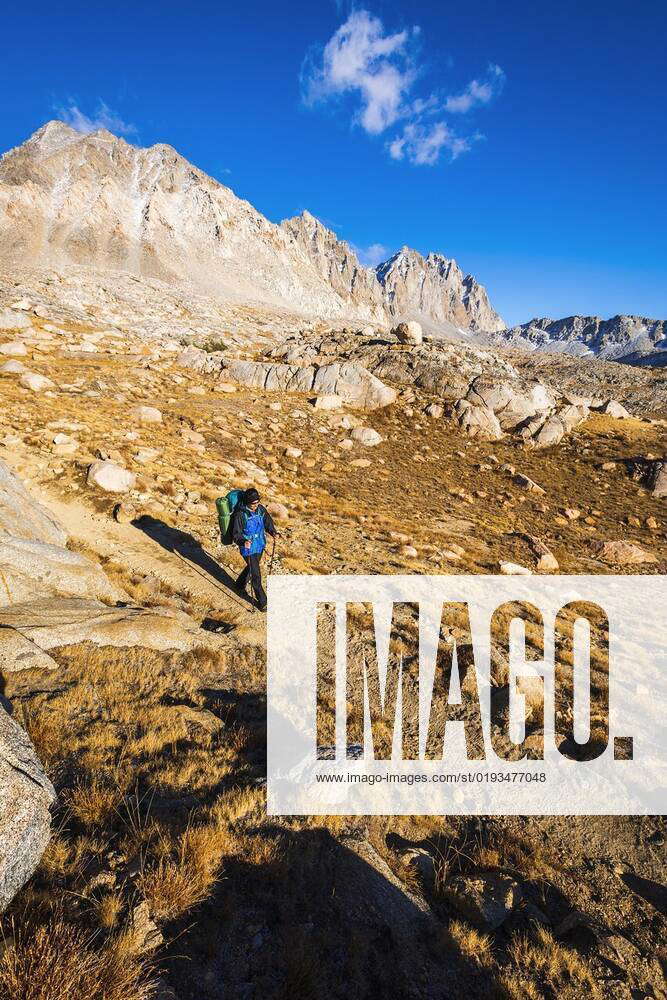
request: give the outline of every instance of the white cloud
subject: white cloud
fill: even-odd
[[[486,79],[481,81],[476,79],[472,80],[461,94],[454,96],[449,96],[444,103],[444,109],[451,113],[466,113],[476,106],[487,104],[500,93],[504,85],[506,75],[498,65],[490,64]]]
[[[478,134],[468,137],[458,137],[443,121],[427,126],[415,123],[407,124],[399,135],[387,145],[391,157],[396,160],[406,159],[414,165],[436,165],[443,150],[449,150],[451,161],[470,149],[473,142],[482,137]]]
[[[365,248],[354,246],[352,248],[363,266],[373,268],[387,259],[390,255],[389,248],[379,243],[375,243]]]
[[[317,65],[312,57],[307,60],[302,71],[303,100],[310,105],[334,96],[357,92],[360,103],[356,118],[369,134],[378,134],[394,123],[401,114],[404,99],[414,82],[415,74],[409,50],[410,37],[415,34],[415,29],[386,34],[381,20],[365,10],[352,11],[346,22],[340,26],[321,52]]]
[[[133,124],[127,123],[103,101],[99,100],[97,109],[93,117],[86,116],[74,102],[70,101],[66,107],[59,105],[53,107],[61,120],[76,130],[83,133],[90,133],[100,129],[106,129],[118,135],[133,135],[137,133],[137,129]]]
[[[386,144],[390,157],[417,165],[435,165],[446,150],[454,160],[469,149],[481,137],[479,133],[466,137],[456,135],[444,120],[432,120],[448,113],[462,113],[487,104],[501,91],[506,76],[499,66],[491,64],[484,79],[471,81],[461,94],[442,98],[441,93],[414,94],[416,86],[423,72],[417,62],[416,41],[421,32],[418,26],[392,33],[387,32],[380,18],[363,9],[353,11],[324,46],[310,53],[302,66],[301,81],[303,102],[309,106],[348,95],[357,102],[352,120],[372,136],[385,133],[392,128],[401,128]]]

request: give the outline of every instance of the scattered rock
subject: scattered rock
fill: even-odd
[[[23,342],[14,341],[16,342],[11,342],[0,344],[0,354],[11,357],[23,357],[27,355],[27,348]]]
[[[0,535],[0,565],[2,569],[0,580],[0,623],[4,622],[5,607],[22,602],[40,595],[47,597],[55,594],[59,595],[86,596],[113,601],[126,599],[127,595],[109,581],[100,566],[80,554],[60,546],[8,535]]]
[[[457,876],[446,885],[445,890],[448,899],[469,921],[478,927],[487,930],[494,930],[501,926],[517,907],[522,897],[521,885],[508,876],[500,874],[482,874],[475,876]]]
[[[614,565],[629,565],[658,562],[656,557],[642,549],[638,544],[624,540],[597,542],[593,550],[596,557],[602,561]]]
[[[89,466],[87,477],[87,484],[95,486],[107,492],[118,493],[125,493],[134,488],[136,476],[130,471],[109,460],[98,460]]]
[[[351,432],[351,438],[365,446],[374,446],[379,445],[382,441],[382,437],[374,429],[367,427],[360,427],[358,428],[354,428]]]
[[[160,410],[154,407],[145,405],[139,405],[130,410],[130,417],[143,423],[158,423],[162,422],[162,414]]]
[[[32,498],[21,481],[4,462],[0,460],[0,538],[3,534],[46,544],[53,546],[64,546],[67,540],[67,534],[59,523],[45,507]]]
[[[55,388],[55,383],[47,377],[36,373],[26,372],[21,376],[20,381],[21,386],[34,392],[40,392],[46,389]]]
[[[499,567],[501,574],[514,576],[515,575],[527,576],[532,575],[532,571],[528,568],[512,562],[507,561],[499,563]]]
[[[21,361],[9,360],[0,367],[0,372],[7,374],[22,374],[28,371]]]
[[[417,321],[400,322],[396,327],[393,328],[392,332],[398,339],[400,343],[407,344],[413,346],[418,346],[422,344],[423,340],[423,334],[421,325]]]
[[[517,473],[512,477],[512,481],[518,486],[530,492],[535,492],[543,495],[547,492],[531,479],[523,474]]]
[[[114,506],[113,513],[114,519],[119,523],[123,524],[133,522],[139,516],[139,512],[133,503],[126,502],[120,502]]]
[[[657,459],[639,458],[630,460],[626,464],[631,478],[640,483],[657,498],[667,497],[667,458]]]
[[[16,630],[6,626],[0,628],[0,673],[13,673],[25,670],[57,670],[57,664],[47,653]]]
[[[607,401],[602,406],[594,408],[599,412],[610,416],[616,419],[627,419],[631,417],[631,415],[623,405],[612,399]]]
[[[135,950],[137,954],[142,954],[153,950],[161,945],[164,941],[163,936],[150,914],[148,902],[144,900],[133,908],[131,924]]]
[[[465,399],[461,399],[455,403],[453,411],[455,417],[461,427],[468,436],[484,440],[499,440],[503,435],[499,421],[492,410],[486,407],[473,405]]]
[[[537,570],[540,572],[558,572],[559,568],[559,564],[556,558],[549,548],[540,538],[530,535],[523,535],[531,549],[537,560]]]

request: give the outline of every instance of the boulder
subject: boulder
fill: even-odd
[[[0,330],[16,330],[27,329],[32,326],[30,319],[22,312],[14,311],[10,309],[5,309],[0,312]]]
[[[127,599],[127,594],[110,582],[99,565],[82,555],[60,546],[13,536],[0,534],[0,609],[39,596],[66,595],[96,598],[112,602]],[[0,623],[2,623],[4,612],[0,612]]]
[[[28,371],[22,362],[15,360],[9,360],[0,367],[0,372],[7,374],[22,374]]]
[[[445,886],[445,892],[448,899],[468,921],[485,930],[494,930],[501,926],[517,907],[522,897],[521,886],[508,875],[490,873],[473,876],[457,876]]]
[[[530,535],[523,535],[537,561],[537,570],[540,572],[558,572],[559,568],[559,564],[556,558],[549,548],[540,538]]]
[[[24,343],[17,341],[0,344],[0,354],[10,357],[23,357],[27,355],[27,349]]]
[[[55,388],[55,383],[47,377],[36,373],[26,372],[21,376],[20,381],[21,386],[34,392],[40,392],[46,389]]]
[[[87,483],[108,492],[117,493],[126,493],[134,487],[136,478],[133,473],[110,460],[97,460],[90,465],[87,476]]]
[[[502,430],[512,430],[539,413],[545,417],[555,405],[555,397],[552,391],[541,382],[522,379],[502,381],[492,379],[487,376],[481,376],[473,380],[465,397],[473,405],[490,409],[498,419]]]
[[[631,417],[631,415],[624,406],[615,400],[611,399],[608,400],[600,406],[595,408],[597,412],[610,416],[616,419],[626,419]]]
[[[659,562],[653,554],[647,552],[635,543],[625,540],[598,542],[594,547],[594,555],[603,562],[614,565],[630,565]]]
[[[474,405],[462,398],[454,406],[454,415],[461,427],[469,437],[494,441],[502,438],[503,434],[500,424],[493,411],[487,407]]]
[[[440,419],[443,415],[444,411],[444,407],[440,404],[436,403],[431,403],[425,408],[424,413],[428,416],[434,419]]]
[[[34,643],[12,627],[0,625],[0,673],[8,674],[25,670],[57,670],[57,665],[51,656]]]
[[[541,425],[527,434],[528,427],[524,429],[522,435],[530,446],[539,448],[558,444],[566,434],[579,424],[586,420],[590,412],[588,407],[568,404],[549,416]]]
[[[418,346],[422,344],[423,340],[423,334],[421,325],[417,321],[400,322],[396,327],[393,328],[392,332],[398,339],[399,343],[407,344],[413,346]]]
[[[67,534],[58,522],[45,507],[32,498],[21,481],[4,462],[0,460],[0,542],[3,535],[11,535],[28,540],[50,544],[64,546],[67,539]]]
[[[156,650],[175,650],[186,652],[198,646],[217,648],[219,641],[215,636],[202,630],[193,618],[181,611],[164,607],[146,608],[133,606],[111,607],[96,600],[81,598],[54,598],[21,603],[0,610],[0,623],[18,630],[38,648],[45,651],[62,646],[87,642],[102,646],[127,647],[144,647]]]
[[[162,422],[162,414],[160,410],[154,407],[145,405],[139,405],[130,410],[130,417],[143,423],[157,423]]]
[[[50,836],[50,817],[49,808],[55,799],[55,792],[37,757],[33,746],[24,730],[0,706],[0,912],[5,908],[34,872],[41,858]]]
[[[305,367],[297,365],[266,362],[230,361],[224,369],[224,378],[230,382],[270,391],[313,393],[319,395],[337,395],[343,402],[362,409],[371,410],[389,405],[395,401],[397,394],[395,390],[387,386],[357,362],[336,362],[319,366],[311,365]]]
[[[199,371],[203,371],[206,366],[209,359],[208,353],[191,345],[179,354],[176,362],[179,366]]]
[[[313,390],[319,393],[336,394],[346,403],[368,411],[384,407],[393,403],[397,396],[396,390],[387,386],[358,363],[352,362],[337,363],[325,365],[316,370],[313,381]]]
[[[351,432],[351,438],[365,446],[375,446],[380,444],[383,439],[373,428],[367,427],[359,427],[353,429]]]

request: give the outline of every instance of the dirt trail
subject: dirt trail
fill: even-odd
[[[265,645],[265,617],[233,591],[232,584],[240,568],[220,564],[215,557],[197,544],[184,532],[171,528],[160,521],[150,518],[143,519],[141,528],[131,523],[121,524],[75,500],[64,500],[42,489],[37,497],[59,520],[72,540],[81,543],[101,557],[113,558],[128,570],[144,576],[153,575],[175,592],[195,598],[208,609],[212,617],[235,623],[235,633],[245,641],[260,645]]]

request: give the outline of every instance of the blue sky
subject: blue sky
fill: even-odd
[[[667,79],[664,48],[667,31],[665,2],[469,0],[467,5],[425,2],[272,2],[163,4],[87,3],[11,5],[2,16],[6,45],[0,63],[0,148],[15,146],[49,118],[64,117],[84,128],[103,121],[142,146],[165,140],[275,221],[308,208],[372,260],[405,244],[450,255],[487,286],[493,304],[510,324],[541,315],[636,313],[667,318],[667,273],[665,185],[667,157]]]

